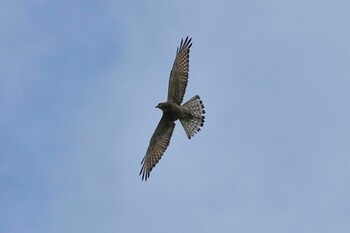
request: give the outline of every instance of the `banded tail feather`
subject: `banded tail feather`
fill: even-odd
[[[195,134],[200,131],[204,124],[205,118],[204,114],[205,114],[204,106],[202,101],[198,95],[196,95],[189,100],[185,103],[182,106],[187,114],[188,114],[188,117],[181,119],[180,120],[181,123],[185,131],[185,132],[189,139],[195,135],[193,134]]]

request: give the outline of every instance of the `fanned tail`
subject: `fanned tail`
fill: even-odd
[[[199,127],[203,127],[205,118],[204,114],[205,114],[204,106],[199,96],[197,95],[196,95],[182,105],[182,106],[187,114],[188,112],[188,116],[184,118],[180,119],[180,121],[189,139],[194,136],[194,135],[202,129]]]

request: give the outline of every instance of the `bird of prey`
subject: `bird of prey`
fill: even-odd
[[[181,106],[188,82],[189,64],[189,57],[190,49],[192,45],[191,38],[186,37],[186,39],[181,41],[180,47],[177,48],[175,60],[169,78],[168,94],[167,101],[159,104],[155,107],[162,110],[163,114],[157,127],[150,140],[146,154],[141,162],[142,167],[139,175],[142,175],[142,180],[147,181],[152,170],[161,158],[168,146],[174,129],[176,120],[180,120],[186,134],[189,139],[203,127],[205,117],[204,114],[205,113],[204,106],[199,96],[197,94]]]

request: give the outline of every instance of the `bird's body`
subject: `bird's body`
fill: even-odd
[[[188,80],[189,62],[189,55],[190,47],[192,46],[191,39],[187,37],[184,42],[182,39],[180,46],[177,50],[176,56],[170,76],[169,81],[168,96],[168,100],[155,106],[163,111],[163,115],[150,141],[146,154],[141,162],[142,166],[140,173],[143,180],[147,180],[153,167],[156,165],[169,145],[170,141],[175,125],[175,120],[180,120],[181,123],[189,139],[200,130],[204,123],[204,112],[205,114],[204,106],[198,95],[195,96],[181,106]]]

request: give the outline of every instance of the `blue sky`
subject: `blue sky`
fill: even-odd
[[[132,232],[345,232],[350,232],[350,106],[350,1],[260,1],[70,1],[4,1],[0,2],[0,231],[4,233],[41,232]],[[188,35],[193,38],[190,60],[190,77],[185,100],[197,94],[201,96],[207,111],[205,127],[189,141],[179,123],[176,128],[170,146],[146,183],[137,175],[150,138],[161,116],[161,112],[153,107],[166,99],[169,74],[180,39]]]

